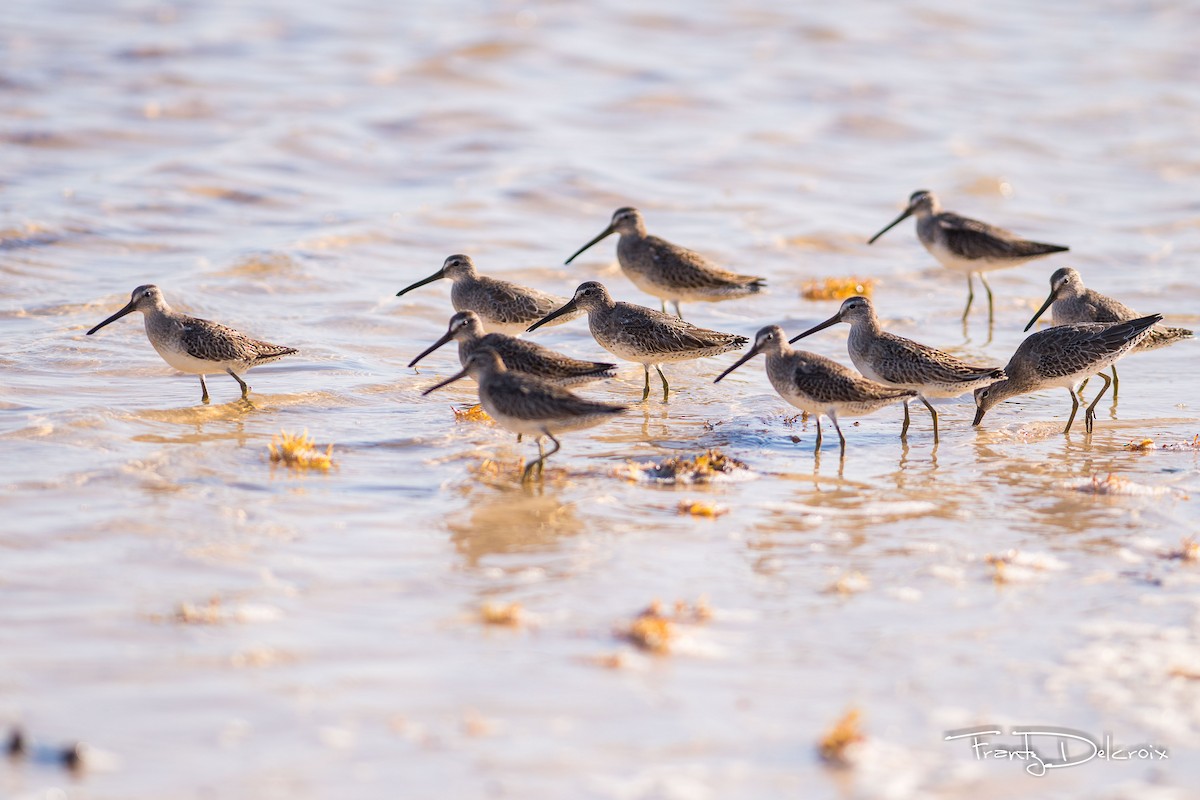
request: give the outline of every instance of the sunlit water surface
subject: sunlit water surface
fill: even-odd
[[[942,404],[942,443],[934,449],[923,408],[902,446],[899,407],[845,425],[850,452],[840,465],[833,437],[814,460],[814,429],[770,390],[758,359],[713,387],[735,355],[668,368],[676,393],[594,431],[566,436],[541,485],[521,489],[515,470],[535,449],[494,428],[456,421],[451,409],[474,402],[469,380],[425,399],[420,391],[458,368],[450,347],[411,370],[405,364],[442,333],[450,312],[446,283],[393,297],[457,251],[471,254],[483,272],[568,295],[581,280],[602,279],[619,299],[651,303],[617,271],[612,239],[564,268],[563,259],[603,228],[616,206],[639,205],[653,232],[771,281],[766,297],[683,309],[698,324],[749,335],[768,322],[795,333],[834,313],[837,303],[802,300],[804,284],[830,276],[867,276],[888,328],[989,363],[1007,361],[1055,266],[1075,265],[1090,285],[1183,326],[1200,324],[1198,9],[1170,2],[964,3],[531,3],[107,3],[16,0],[0,12],[0,726],[20,724],[40,745],[37,759],[0,763],[0,796],[34,798],[57,786],[76,798],[317,797],[727,798],[732,797],[1192,796],[1200,771],[1200,565],[1169,555],[1199,531],[1200,456],[1195,449],[1127,451],[1128,442],[1183,443],[1200,433],[1195,342],[1124,360],[1119,406],[1103,401],[1094,435],[1060,435],[1069,402],[1061,389],[1003,404],[974,430],[969,399]],[[938,191],[949,208],[1073,248],[1068,255],[993,274],[997,323],[990,339],[983,314],[958,322],[966,288],[919,247],[909,221],[868,248],[865,243],[922,186]],[[201,407],[196,378],[172,373],[147,344],[138,315],[84,336],[144,282],[158,283],[175,306],[303,352],[247,376],[256,391],[245,405],[228,377],[209,378],[214,404]],[[1168,762],[1098,762],[1033,779],[1016,763],[979,761],[946,730],[985,725],[1055,725],[1170,747]],[[747,462],[754,479],[660,488],[628,480],[629,465],[713,448]],[[684,628],[670,655],[645,654],[613,634],[653,600],[694,602],[706,596],[713,619]],[[334,471],[297,475],[268,462],[268,442],[283,429],[334,443]],[[860,709],[867,741],[852,770],[831,770],[815,754],[818,737],[851,707]],[[581,321],[535,334],[539,341],[581,357],[604,356]],[[642,371],[629,364],[588,396],[636,402]],[[53,762],[54,748],[79,739],[98,751],[91,767],[73,776]],[[481,625],[487,602],[524,608],[521,628]],[[843,325],[809,339],[809,348],[846,361]],[[203,609],[220,601],[210,625],[178,621],[183,604]],[[692,500],[728,509],[714,520],[677,511]],[[1100,495],[1111,475],[1142,493]]]

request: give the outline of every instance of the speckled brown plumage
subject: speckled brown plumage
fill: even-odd
[[[567,263],[592,246],[613,233],[620,233],[617,249],[618,261],[623,272],[639,289],[663,301],[673,303],[679,316],[679,303],[683,301],[718,301],[748,296],[764,291],[765,278],[739,274],[718,266],[700,254],[647,233],[643,217],[636,208],[625,207],[614,212],[609,227],[568,259]]]
[[[130,301],[125,307],[88,331],[88,336],[130,312],[139,311],[143,313],[147,337],[154,348],[169,365],[183,372],[199,375],[202,388],[202,402],[208,403],[209,396],[204,378],[206,374],[225,372],[237,381],[245,398],[251,388],[240,378],[240,373],[297,352],[296,349],[254,339],[223,325],[177,312],[168,305],[157,285],[143,285],[133,290]]]
[[[478,274],[472,259],[467,255],[457,254],[447,257],[438,272],[399,291],[398,297],[418,287],[442,278],[452,280],[451,301],[455,311],[473,311],[478,315],[486,328],[498,332],[517,334],[565,303],[567,299],[535,289]],[[572,317],[565,317],[563,323]]]
[[[718,377],[718,381],[759,353],[766,355],[765,369],[768,379],[778,394],[790,404],[817,417],[818,434],[816,448],[821,447],[820,415],[827,415],[834,424],[844,453],[845,441],[838,422],[839,415],[861,416],[872,413],[890,404],[917,397],[915,391],[887,386],[868,379],[831,359],[809,352],[791,348],[782,329],[773,324],[759,330],[752,348],[738,361]]]
[[[587,313],[590,330],[597,343],[619,358],[643,365],[645,374],[643,402],[649,397],[649,367],[655,366],[663,383],[665,403],[669,396],[669,386],[660,365],[717,355],[739,348],[747,342],[747,337],[700,328],[674,316],[633,304],[614,301],[602,284],[589,280],[578,287],[573,298],[564,306],[529,328],[535,329],[561,315],[581,310]]]
[[[577,396],[566,389],[533,376],[507,369],[499,354],[493,348],[481,347],[470,355],[463,370],[454,376],[426,390],[424,395],[468,375],[477,381],[480,402],[486,412],[500,426],[519,435],[531,435],[537,439],[540,458],[525,468],[522,479],[528,479],[535,468],[541,469],[545,458],[561,449],[556,435],[597,425],[627,410],[626,406],[592,401]],[[543,438],[548,438],[556,445],[548,454],[543,451]]]
[[[1015,266],[1049,254],[1067,251],[1069,247],[1028,240],[1002,228],[943,210],[937,197],[929,190],[918,190],[911,195],[907,207],[899,216],[871,238],[868,243],[872,244],[886,232],[910,215],[916,215],[918,238],[928,251],[945,267],[967,275],[969,292],[967,306],[963,313],[965,319],[973,301],[973,275],[978,274],[987,292],[990,321],[993,316],[993,295],[984,275],[987,271]]]
[[[935,442],[939,441],[938,414],[927,398],[947,398],[956,397],[1004,378],[1006,374],[998,367],[974,365],[945,352],[883,330],[871,301],[865,297],[857,296],[846,299],[833,317],[792,339],[793,342],[840,322],[847,322],[851,327],[847,344],[850,357],[858,370],[867,378],[890,386],[915,390],[932,416]],[[906,435],[910,422],[909,405],[905,402],[902,438]]]
[[[1151,327],[1163,318],[1157,314],[1115,324],[1081,323],[1052,327],[1026,337],[1004,369],[1007,378],[974,392],[977,409],[974,425],[978,425],[988,410],[1007,398],[1055,387],[1067,388],[1072,398],[1072,411],[1064,432],[1069,431],[1079,405],[1076,393],[1077,386],[1090,376],[1097,375],[1106,383],[1086,411],[1086,428],[1091,432],[1095,406],[1112,382],[1103,372],[1139,344],[1148,334]]]
[[[472,311],[462,311],[451,317],[446,334],[433,345],[415,358],[408,366],[413,367],[424,357],[452,340],[457,341],[459,361],[465,367],[471,354],[483,348],[490,348],[498,353],[508,369],[541,378],[561,386],[573,386],[615,376],[616,365],[611,363],[586,361],[569,357],[532,342],[497,332],[485,334],[478,316]]]

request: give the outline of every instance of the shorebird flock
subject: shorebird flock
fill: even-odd
[[[443,336],[410,362],[409,368],[453,340],[463,370],[423,391],[425,395],[468,376],[476,382],[481,406],[501,428],[536,439],[539,457],[524,468],[522,482],[541,476],[546,458],[560,449],[559,434],[596,426],[625,412],[631,406],[585,399],[568,389],[615,376],[617,364],[572,358],[517,336],[548,326],[565,324],[585,314],[595,343],[619,359],[643,365],[642,403],[650,402],[652,366],[661,382],[663,403],[669,403],[670,385],[662,366],[732,352],[750,343],[746,337],[700,327],[683,320],[680,304],[744,299],[765,291],[766,278],[728,271],[697,253],[647,233],[645,222],[637,208],[616,209],[607,228],[567,259],[567,264],[608,236],[618,233],[617,260],[624,275],[638,288],[661,301],[661,310],[614,300],[607,288],[597,281],[582,282],[569,299],[479,274],[469,255],[450,255],[437,272],[397,292],[397,297],[444,277],[452,282],[451,303],[455,311]],[[1050,276],[1050,295],[1026,327],[1026,332],[1050,308],[1053,326],[1026,337],[1005,366],[969,363],[947,352],[883,330],[871,299],[860,296],[847,298],[833,317],[789,339],[779,325],[762,326],[749,349],[715,379],[716,383],[761,353],[769,382],[784,401],[816,417],[816,451],[822,447],[822,415],[835,426],[843,459],[847,444],[838,419],[870,414],[896,402],[903,404],[902,440],[910,429],[909,402],[919,400],[931,413],[933,442],[940,441],[938,413],[929,400],[974,393],[976,427],[990,410],[1008,398],[1057,387],[1066,388],[1073,404],[1063,434],[1070,433],[1086,382],[1095,375],[1105,383],[1085,411],[1085,431],[1092,433],[1096,405],[1111,385],[1117,391],[1116,361],[1131,352],[1161,347],[1193,336],[1192,331],[1161,325],[1162,315],[1140,315],[1120,302],[1085,287],[1077,270],[1064,266]],[[200,377],[203,404],[210,401],[204,375],[224,372],[238,382],[244,400],[251,390],[241,376],[248,369],[296,353],[295,349],[253,339],[228,327],[173,311],[156,285],[136,287],[127,305],[88,331],[88,336],[133,311],[142,311],[148,341],[171,367]],[[974,275],[978,275],[987,293],[989,326],[994,318],[993,295],[984,273],[1069,250],[1066,246],[1035,242],[998,227],[943,210],[932,191],[914,191],[901,215],[867,241],[869,245],[906,218],[915,215],[918,239],[939,263],[968,277],[967,318],[974,296]],[[840,322],[849,324],[848,355],[857,371],[826,357],[792,347],[794,343]]]

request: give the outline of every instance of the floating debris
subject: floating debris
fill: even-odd
[[[1122,446],[1124,450],[1136,452],[1146,452],[1152,450],[1157,449],[1157,446],[1152,439],[1146,438],[1138,442],[1130,442]]]
[[[1067,569],[1067,564],[1054,556],[1037,553],[1027,553],[1012,549],[1000,555],[987,554],[983,561],[992,567],[992,578],[995,583],[1000,584],[1029,582],[1039,572],[1062,571]]]
[[[855,277],[829,277],[822,280],[808,281],[801,290],[802,297],[807,300],[843,300],[858,295],[870,297],[873,291],[874,281],[870,279]]]
[[[481,404],[474,405],[462,408],[451,407],[456,423],[475,423],[494,424],[492,419],[483,408]]]
[[[484,624],[497,626],[520,627],[524,622],[524,613],[521,605],[515,602],[507,605],[502,605],[485,602],[480,609],[480,618]]]
[[[1158,449],[1174,451],[1200,451],[1200,434],[1198,434],[1189,442],[1169,443],[1163,445]]]
[[[151,614],[150,619],[156,622],[170,622],[186,625],[215,625],[233,623],[266,622],[282,618],[282,611],[274,606],[253,604],[225,604],[219,597],[215,596],[204,603],[181,602],[172,615]]]
[[[463,733],[468,736],[476,738],[490,735],[496,731],[496,725],[494,721],[485,717],[481,714],[473,709],[469,709],[463,714],[462,725]]]
[[[675,635],[674,625],[670,619],[662,615],[657,602],[648,609],[644,611],[623,631],[619,631],[619,635],[640,648],[658,654],[665,654],[669,652],[669,643]]]
[[[1181,539],[1180,547],[1166,552],[1161,557],[1170,560],[1178,560],[1188,562],[1193,562],[1200,561],[1200,545],[1193,536],[1186,536]]]
[[[678,513],[682,515],[688,515],[707,518],[715,518],[729,512],[729,508],[702,501],[681,501],[677,507]]]
[[[302,434],[292,434],[282,430],[279,437],[273,439],[269,446],[271,463],[281,463],[291,469],[298,471],[314,470],[327,471],[334,466],[332,459],[332,443],[327,446],[324,452],[317,450],[313,441],[308,435],[307,430]]]
[[[713,611],[706,598],[701,596],[693,606],[683,601],[676,601],[671,617],[665,614],[661,603],[656,600],[638,615],[629,626],[617,630],[618,637],[627,640],[642,649],[657,654],[666,654],[670,652],[672,642],[679,637],[678,625],[703,624],[712,619]]]
[[[1166,486],[1155,486],[1133,482],[1114,473],[1110,473],[1102,478],[1098,473],[1088,478],[1084,478],[1068,481],[1062,484],[1066,488],[1081,492],[1100,495],[1149,496],[1158,496],[1171,495],[1183,498],[1187,497],[1186,493],[1174,487]]]
[[[582,660],[586,663],[608,669],[622,669],[627,666],[625,654],[618,652],[586,656]]]
[[[842,767],[850,766],[852,762],[852,746],[865,742],[865,737],[861,730],[860,713],[857,708],[851,708],[822,736],[817,745],[817,753],[823,761],[831,766]]]
[[[866,575],[857,571],[853,571],[844,574],[822,591],[829,594],[851,595],[864,591],[870,587],[870,582]]]
[[[647,462],[639,463],[629,462],[617,472],[632,481],[650,481],[667,484],[690,484],[707,483],[719,478],[750,477],[752,474],[745,463],[725,455],[717,449],[708,449],[702,454],[693,458],[674,457],[660,463]]]
[[[175,613],[174,620],[179,623],[186,624],[218,624],[225,621],[226,615],[222,611],[220,598],[214,596],[206,604],[196,605],[185,602],[180,604]]]

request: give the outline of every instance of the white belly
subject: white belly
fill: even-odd
[[[185,352],[162,347],[152,342],[156,350],[166,363],[178,371],[190,374],[212,374],[224,372],[229,368],[233,368],[235,372],[242,372],[249,368],[241,362],[219,362],[195,358]]]
[[[962,258],[943,246],[938,242],[926,245],[927,250],[945,267],[963,274],[976,273],[1017,266],[1030,260],[1034,257],[1023,257],[999,259],[980,258],[976,259],[968,259]]]

